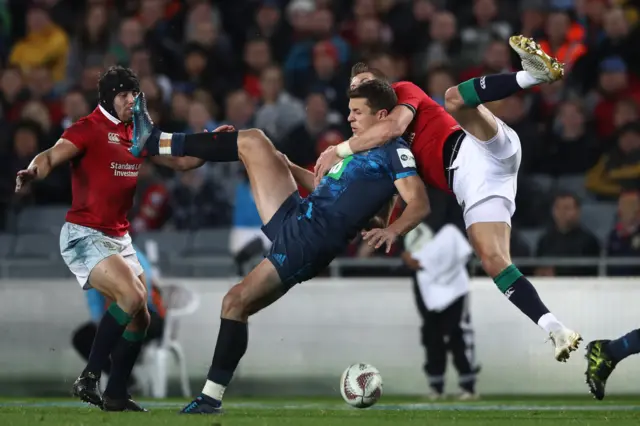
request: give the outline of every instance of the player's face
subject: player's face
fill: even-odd
[[[114,108],[117,114],[119,119],[124,122],[131,121],[132,117],[132,109],[134,100],[137,93],[132,91],[125,92],[121,92],[117,94],[114,100]]]
[[[355,98],[350,100],[349,104],[350,112],[348,119],[349,122],[354,135],[356,136],[369,128],[378,121],[386,116],[386,111],[384,110],[378,111],[377,113],[373,113],[371,109],[367,104],[367,100],[363,98]]]
[[[357,87],[366,81],[375,80],[375,76],[371,73],[369,72],[365,72],[357,75],[352,78],[350,84],[350,88],[353,89]]]

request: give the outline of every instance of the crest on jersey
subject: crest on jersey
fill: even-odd
[[[398,148],[397,151],[402,167],[407,168],[415,168],[416,166],[415,158],[410,150],[406,148]]]
[[[109,133],[108,134],[108,142],[111,143],[119,144],[120,142],[120,137],[117,133],[113,133],[111,132]]]

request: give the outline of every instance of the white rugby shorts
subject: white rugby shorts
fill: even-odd
[[[516,132],[495,116],[499,131],[491,141],[482,142],[467,132],[461,144],[458,154],[451,167],[455,171],[453,179],[453,191],[463,211],[466,228],[470,227],[473,223],[486,222],[505,222],[511,226],[511,218],[516,210],[515,201],[517,189],[517,177],[522,155],[520,139]]]
[[[81,287],[86,290],[91,288],[89,281],[90,274],[94,267],[104,259],[115,254],[121,254],[135,275],[139,276],[143,273],[143,269],[139,262],[129,234],[119,237],[112,237],[94,229],[67,222],[62,227],[60,238],[60,249],[62,257],[70,270],[76,277]]]

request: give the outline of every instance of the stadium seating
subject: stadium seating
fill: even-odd
[[[18,216],[16,227],[17,233],[33,233],[44,232],[59,233],[61,227],[65,220],[65,216],[68,209],[67,206],[39,206],[35,207],[29,207],[21,211]]]
[[[600,203],[586,203],[582,205],[581,220],[582,224],[593,232],[604,245],[608,236],[608,235],[615,225],[617,208],[616,204],[599,202]]]

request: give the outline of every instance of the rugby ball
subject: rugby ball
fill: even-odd
[[[367,408],[373,406],[383,394],[383,381],[380,373],[374,366],[364,363],[350,365],[343,373],[340,380],[340,388],[341,394],[346,403],[355,408]]]
[[[411,253],[416,253],[430,241],[433,239],[434,234],[430,227],[423,223],[421,223],[415,228],[408,232],[404,238],[405,249]]]

